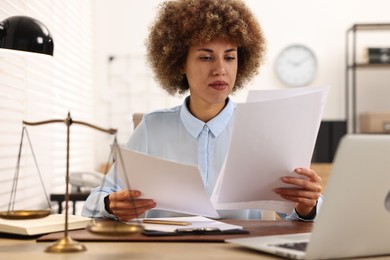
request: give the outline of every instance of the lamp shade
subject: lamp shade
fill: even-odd
[[[45,54],[49,55],[53,55],[54,44],[51,35],[49,31],[45,25],[39,21],[30,17],[24,16],[12,16],[0,22],[0,48],[3,48],[17,50],[31,52]]]

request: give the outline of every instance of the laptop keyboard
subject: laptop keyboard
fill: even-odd
[[[300,251],[305,251],[308,244],[308,242],[296,242],[292,243],[287,243],[274,245],[277,247],[285,248],[290,249],[292,249]]]

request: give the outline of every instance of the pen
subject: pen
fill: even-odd
[[[155,224],[168,225],[172,225],[187,226],[193,224],[189,222],[177,221],[166,220],[148,219],[143,219],[143,223],[150,224]]]
[[[221,233],[221,231],[219,228],[213,227],[207,227],[205,228],[179,228],[175,230],[175,231],[179,233],[190,234],[210,234]]]

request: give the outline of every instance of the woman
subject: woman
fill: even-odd
[[[206,189],[211,194],[226,154],[231,137],[235,105],[228,96],[241,88],[257,73],[265,51],[265,41],[260,27],[253,14],[243,2],[238,0],[173,0],[162,3],[147,40],[148,59],[157,79],[165,90],[172,95],[190,93],[181,106],[153,112],[145,115],[142,121],[131,136],[125,147],[152,155],[199,166]],[[140,198],[143,191],[123,190],[123,184],[113,181],[115,173],[112,169],[107,178],[105,186],[94,189],[85,204],[82,214],[86,216],[114,218],[125,221],[137,217],[146,212],[148,217],[171,216],[175,213],[152,210],[157,204],[152,199]],[[317,203],[322,201],[320,177],[310,169],[296,168],[297,177],[283,177],[280,182],[296,185],[296,188],[281,188],[274,190],[282,197],[296,203],[295,210],[286,218],[291,219],[313,220],[319,207]],[[261,218],[261,210],[225,210],[219,212],[222,218]]]

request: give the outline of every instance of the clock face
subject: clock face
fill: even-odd
[[[313,80],[317,70],[317,61],[315,56],[313,52],[308,48],[302,45],[291,45],[282,50],[282,51],[277,58],[275,67],[278,78],[284,83],[290,86],[305,86]]]

